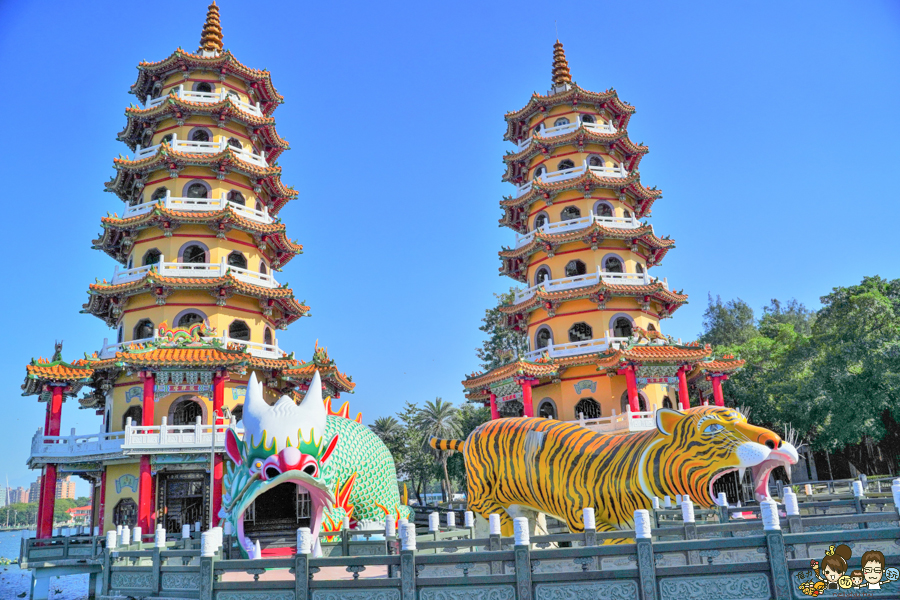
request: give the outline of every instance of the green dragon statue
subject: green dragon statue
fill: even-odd
[[[322,555],[318,535],[341,530],[344,517],[349,517],[351,528],[368,529],[384,526],[385,519],[408,518],[412,510],[400,501],[393,458],[381,440],[364,425],[348,418],[346,404],[340,413],[332,413],[323,400],[320,374],[316,371],[303,401],[298,404],[290,397],[284,395],[273,405],[267,404],[263,396],[263,387],[254,374],[250,376],[243,411],[243,433],[233,424],[226,434],[226,453],[230,460],[224,476],[223,507],[218,516],[230,522],[245,556],[254,556],[255,544],[244,532],[244,514],[257,497],[283,483],[290,482],[308,492],[312,505],[310,528],[314,537],[314,556]]]

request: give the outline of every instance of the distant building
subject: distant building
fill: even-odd
[[[91,505],[89,504],[84,506],[72,508],[65,511],[70,515],[70,519],[77,522],[87,522],[91,515]]]
[[[3,507],[7,505],[7,488],[3,486],[0,486],[0,507]]]
[[[22,487],[18,487],[18,488],[10,490],[9,497],[10,504],[21,503],[27,503],[29,500],[29,491],[31,490]]]
[[[76,483],[69,477],[65,477],[65,478],[58,480],[56,486],[55,499],[76,499]]]
[[[31,484],[29,490],[27,498],[27,502],[32,503],[38,503],[40,496],[41,480],[41,476],[38,476],[37,480]]]

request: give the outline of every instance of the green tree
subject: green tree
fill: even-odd
[[[511,362],[514,358],[527,352],[527,338],[524,331],[517,331],[506,327],[506,315],[499,310],[500,306],[512,303],[514,295],[515,288],[511,288],[508,292],[501,294],[495,294],[497,305],[492,308],[486,310],[479,330],[489,335],[483,343],[482,347],[475,350],[482,369],[487,371]]]
[[[471,432],[480,425],[490,420],[490,408],[466,401],[460,408],[458,413],[459,431],[459,439],[467,439]],[[464,458],[461,452],[455,452],[448,459],[448,470],[452,481],[456,483],[459,489],[467,489]]]
[[[437,398],[433,401],[428,401],[419,412],[416,418],[416,422],[424,435],[424,440],[427,445],[430,438],[457,439],[460,434],[458,415],[459,409],[450,403],[444,402],[441,398]],[[449,501],[452,496],[449,473],[447,463],[450,453],[446,451],[431,449],[441,464],[443,473],[443,493],[445,501]]]
[[[407,402],[403,410],[398,415],[399,420],[403,425],[405,442],[400,461],[396,463],[402,477],[408,480],[412,485],[412,490],[420,505],[425,505],[423,494],[426,493],[429,481],[435,478],[436,467],[425,437],[424,433],[419,426],[418,419],[420,408],[414,403]]]
[[[387,417],[380,417],[376,419],[370,428],[385,444],[394,459],[395,464],[402,462],[403,457],[406,447],[405,437],[406,433],[405,429],[401,423],[394,417],[389,416]]]
[[[739,298],[723,302],[720,296],[716,296],[715,301],[710,293],[708,297],[708,305],[703,317],[703,332],[699,338],[700,343],[710,344],[714,346],[729,346],[743,344],[758,334],[755,324],[753,310],[748,304]]]
[[[758,329],[762,335],[772,336],[776,330],[775,326],[781,324],[790,324],[798,334],[811,335],[811,328],[815,318],[815,312],[806,308],[803,304],[794,299],[784,302],[772,298],[769,305],[763,308],[763,315],[759,321]]]

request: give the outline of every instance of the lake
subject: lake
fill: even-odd
[[[30,572],[21,570],[17,564],[5,566],[0,566],[0,600],[19,600],[19,594],[28,592],[30,585]],[[50,585],[50,599],[55,600],[83,600],[87,598],[87,587],[88,579],[87,575],[78,575],[52,579]],[[21,530],[0,532],[0,558],[18,559],[20,550],[20,539],[34,537],[35,530]]]

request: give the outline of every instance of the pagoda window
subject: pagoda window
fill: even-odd
[[[113,524],[117,526],[121,525],[133,528],[137,522],[137,506],[134,500],[130,498],[122,498],[115,506],[113,512]]]
[[[623,212],[623,216],[626,218],[631,218],[631,216],[632,216],[630,211],[626,209],[624,209]]]
[[[150,201],[154,203],[159,201],[165,199],[167,192],[167,188],[163,187],[155,189],[151,196]]]
[[[595,205],[594,209],[594,213],[598,216],[603,217],[612,217],[614,216],[612,207],[608,203],[600,202]]]
[[[635,265],[635,272],[640,274],[644,273],[644,269],[642,265],[640,263],[636,262]]]
[[[157,83],[153,86],[151,95],[154,99],[159,97],[161,95],[162,91],[162,87],[161,83]]]
[[[580,218],[581,216],[581,212],[579,208],[575,206],[566,206],[561,212],[560,217],[563,221]]]
[[[568,337],[570,342],[574,342],[587,341],[593,339],[593,332],[591,326],[584,322],[580,322],[573,325],[568,331]]]
[[[159,264],[161,257],[161,253],[157,248],[152,248],[145,253],[142,260],[142,265],[147,266],[157,264]]]
[[[214,90],[211,84],[207,82],[199,82],[194,85],[194,91],[199,92],[211,93]]]
[[[129,271],[130,270],[133,268],[133,257],[129,257],[126,267]]]
[[[534,134],[539,134],[542,129],[543,125],[543,121],[534,126],[532,130]]]
[[[227,265],[237,267],[243,269],[247,269],[247,260],[245,256],[241,253],[237,251],[233,251],[228,255],[227,260]]]
[[[154,324],[148,319],[141,319],[135,326],[133,332],[133,340],[140,340],[154,337]]]
[[[569,119],[564,117],[563,117],[556,119],[554,122],[554,126],[557,127],[566,125],[570,123]]]
[[[549,216],[545,213],[541,212],[535,217],[533,227],[534,229],[538,229],[546,225],[549,221]]]
[[[671,409],[673,408],[673,404],[669,396],[665,396],[662,402],[663,408]]]
[[[234,190],[228,191],[227,199],[228,201],[242,206],[246,206],[246,201],[244,197],[241,192]]]
[[[595,123],[596,121],[595,117],[591,115],[582,115],[581,118],[582,122],[589,123]]]
[[[546,168],[543,164],[535,169],[533,179],[536,179],[542,177],[546,172]]]
[[[589,166],[594,167],[604,167],[605,163],[602,157],[596,156],[591,156],[589,159]]]
[[[535,284],[533,285],[538,285],[542,283],[551,279],[551,273],[549,268],[545,266],[541,266],[535,274]]]
[[[586,274],[586,266],[584,262],[580,260],[573,260],[568,263],[565,267],[565,277],[572,277]]]
[[[597,401],[590,397],[579,400],[575,407],[575,414],[577,418],[596,419],[602,417],[602,410],[600,405]]]
[[[117,331],[117,344],[118,342],[120,344],[124,342],[124,327],[120,325]]]
[[[209,131],[202,128],[198,128],[193,130],[190,134],[190,140],[194,142],[208,142],[212,139]]]
[[[181,263],[207,263],[207,252],[204,247],[194,243],[195,244],[190,244],[183,248],[181,254]]]
[[[241,142],[237,139],[232,137],[228,139],[227,144],[231,147],[238,149],[243,149],[243,146]]]
[[[235,320],[229,325],[228,334],[229,337],[236,340],[246,341],[250,341],[250,329],[246,322],[239,320]]]
[[[557,414],[556,407],[552,399],[548,398],[544,398],[541,402],[538,409],[538,416],[544,418],[548,418],[553,419],[557,418]]]
[[[260,274],[264,274],[263,275],[267,274],[268,269],[267,268],[266,264],[261,260],[260,261],[259,270]]]
[[[131,418],[131,423],[138,426],[142,425],[142,406],[132,406],[123,414],[122,423],[122,429],[124,430],[127,424],[128,418]]]
[[[623,262],[617,257],[613,256],[605,259],[604,264],[604,271],[611,273],[624,273]]]
[[[269,345],[274,345],[274,340],[273,342],[274,337],[271,328],[266,327],[264,333],[264,344]]]
[[[633,325],[630,319],[621,315],[620,317],[615,318],[613,325],[613,336],[619,338],[630,338],[633,334]]]
[[[639,392],[638,395],[638,407],[639,411],[644,412],[648,412],[648,403],[647,399],[644,394]],[[630,407],[627,390],[621,395],[621,409],[623,413],[630,409]]]
[[[189,311],[177,317],[176,326],[180,328],[186,328],[198,323],[204,323],[205,317],[201,314],[194,311]]]
[[[262,211],[263,209],[261,202],[257,201],[255,207],[257,211]]]
[[[552,344],[552,334],[551,330],[547,327],[542,327],[535,333],[535,349],[539,349],[546,348]]]
[[[172,412],[172,425],[182,425],[180,426],[195,424],[197,417],[203,417],[203,408],[198,402],[191,398],[185,398],[177,401]]]
[[[575,167],[574,161],[567,159],[565,159],[558,164],[557,169],[559,171],[570,169]]]
[[[209,198],[210,194],[210,189],[207,184],[197,181],[186,184],[184,195],[189,198],[193,198],[202,199]]]

